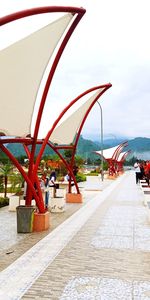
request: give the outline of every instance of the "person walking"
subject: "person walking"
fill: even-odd
[[[136,184],[138,184],[141,177],[141,172],[139,160],[137,160],[134,165],[134,167],[136,178]]]

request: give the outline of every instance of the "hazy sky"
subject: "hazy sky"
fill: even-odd
[[[59,92],[66,97],[70,97],[70,100],[88,88],[101,84],[111,82],[112,86],[100,99],[103,112],[103,119],[104,135],[110,135],[133,137],[141,136],[150,137],[150,36],[150,0],[128,0],[124,1],[116,0],[107,0],[103,1],[99,0],[46,0],[6,0],[0,2],[0,16],[27,8],[48,5],[64,5],[83,7],[86,9],[86,13],[81,20],[71,38],[61,60],[63,67],[62,71],[59,70]],[[88,118],[83,131],[83,136],[88,137],[100,134],[100,111],[98,105],[96,104]]]

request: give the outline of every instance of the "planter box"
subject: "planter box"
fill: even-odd
[[[82,203],[83,202],[83,198],[82,194],[70,193],[66,193],[66,203]]]

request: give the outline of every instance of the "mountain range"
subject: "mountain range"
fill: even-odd
[[[128,144],[129,145],[122,150],[125,151],[131,150],[132,151],[129,157],[134,156],[141,159],[150,159],[150,138],[142,137],[136,137],[136,138],[128,140]],[[86,139],[81,136],[79,140],[77,151],[77,155],[79,155],[83,157],[84,158],[88,158],[92,156],[93,158],[97,158],[97,155],[92,152],[94,151],[101,150],[101,145],[99,141],[94,141],[87,139]],[[19,144],[8,144],[7,146],[10,151],[17,157],[26,155],[23,146]],[[104,139],[103,144],[103,149],[105,149],[113,147],[125,141],[127,141],[123,138],[119,137],[120,138],[116,138],[116,140],[112,139]],[[51,149],[47,146],[45,150],[44,155],[50,155],[54,153]],[[37,149],[37,154],[40,146],[38,144]]]

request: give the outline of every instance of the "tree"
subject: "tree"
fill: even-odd
[[[10,186],[11,184],[10,192],[14,192],[16,193],[21,192],[21,188],[23,187],[24,179],[21,174],[15,173],[13,173],[9,178]]]
[[[6,199],[7,195],[7,191],[8,179],[8,175],[12,173],[13,167],[11,164],[6,164],[0,167],[0,175],[2,175],[4,179],[4,196]]]
[[[84,160],[81,156],[77,155],[75,157],[75,162],[78,167],[80,167],[84,164]]]
[[[1,149],[0,151],[0,163],[7,164],[8,164],[10,160],[9,159],[6,155]]]
[[[64,152],[64,156],[68,163],[70,163],[72,156],[72,154],[73,150],[71,149],[65,149]]]

